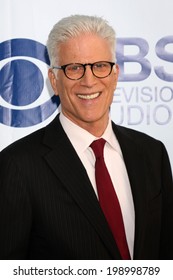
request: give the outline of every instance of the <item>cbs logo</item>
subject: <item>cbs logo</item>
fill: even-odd
[[[18,127],[29,127],[41,123],[53,114],[59,105],[60,102],[58,97],[54,95],[48,80],[47,78],[47,68],[49,64],[49,60],[46,48],[43,44],[29,39],[14,39],[5,41],[0,44],[0,123],[1,123],[7,126]]]

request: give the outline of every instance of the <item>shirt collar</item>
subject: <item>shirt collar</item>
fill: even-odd
[[[70,120],[61,112],[60,115],[60,121],[62,126],[68,137],[75,149],[79,154],[84,152],[90,145],[93,141],[99,139],[93,135],[86,130],[77,125]],[[122,155],[122,153],[117,139],[113,131],[112,126],[111,119],[109,118],[108,126],[107,127],[101,138],[104,138],[110,147],[115,150],[121,155]]]

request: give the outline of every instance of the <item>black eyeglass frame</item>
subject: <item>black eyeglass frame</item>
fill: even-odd
[[[92,73],[95,77],[100,78],[100,79],[108,77],[111,73],[114,65],[116,64],[115,62],[105,61],[97,61],[99,62],[89,63],[84,64],[78,63],[70,63],[65,65],[59,66],[52,66],[52,70],[53,69],[63,70],[64,73],[67,78],[71,80],[78,80],[82,78],[85,74],[86,70],[86,66],[88,66],[89,65],[91,69]],[[70,78],[66,73],[66,67],[70,65],[79,65],[83,67],[84,71],[81,77],[77,78]],[[100,77],[94,74],[93,69],[93,68],[95,64],[99,64],[100,63],[108,63],[111,67],[110,66],[110,71],[106,76]]]

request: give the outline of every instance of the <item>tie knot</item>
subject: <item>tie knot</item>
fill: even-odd
[[[96,158],[103,157],[103,152],[104,146],[106,141],[102,138],[100,138],[100,139],[93,141],[90,146],[92,149],[94,153]]]

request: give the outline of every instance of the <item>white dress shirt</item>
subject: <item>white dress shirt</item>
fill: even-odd
[[[134,207],[130,184],[122,154],[118,141],[112,129],[111,120],[109,119],[108,125],[104,133],[101,137],[106,140],[104,151],[104,156],[105,162],[111,177],[120,204],[124,222],[125,230],[131,258],[133,258],[134,237],[135,223],[135,218]],[[60,114],[60,121],[64,130],[72,144],[83,164],[86,170],[94,190],[97,196],[97,190],[95,178],[95,156],[90,146],[91,143],[98,138],[88,132],[84,129],[78,126],[63,115],[62,111]]]

